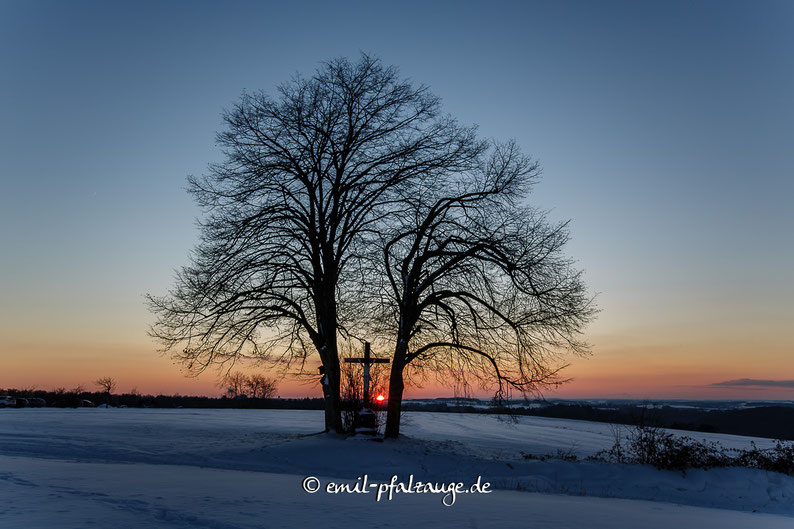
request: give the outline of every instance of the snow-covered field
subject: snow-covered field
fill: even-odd
[[[419,522],[431,527],[612,528],[794,528],[794,478],[772,473],[736,468],[689,471],[686,475],[640,466],[624,466],[604,463],[524,460],[521,453],[547,454],[560,450],[586,457],[613,444],[616,430],[609,425],[569,420],[523,417],[514,425],[491,416],[426,413],[406,413],[403,425],[404,439],[383,442],[321,434],[322,412],[277,410],[33,409],[0,409],[0,528],[179,528],[358,527],[400,527]],[[463,482],[467,488],[481,476],[494,492],[456,495],[454,506],[443,506],[444,494],[395,494],[392,500],[376,501],[377,493],[395,474],[399,483],[413,479],[434,483]],[[686,432],[690,436],[718,441],[726,447],[771,446],[770,440]],[[371,486],[362,494],[326,493],[328,482],[352,486],[365,474]],[[310,495],[301,485],[308,476],[316,477],[321,489]]]

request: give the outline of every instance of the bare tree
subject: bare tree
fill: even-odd
[[[251,374],[246,381],[246,388],[250,396],[254,398],[271,398],[276,394],[277,388],[277,384],[276,380],[260,374]]]
[[[246,388],[248,384],[248,378],[242,372],[233,372],[228,374],[222,379],[221,384],[226,390],[229,397],[234,398],[242,395],[246,395]]]
[[[592,300],[588,297],[579,271],[560,253],[568,239],[566,224],[551,225],[540,212],[521,205],[539,171],[538,165],[522,155],[514,143],[495,147],[475,171],[446,178],[425,179],[415,192],[404,197],[404,207],[390,220],[381,243],[384,278],[382,294],[375,303],[382,307],[380,335],[395,336],[389,388],[386,437],[398,437],[405,369],[409,368],[429,370],[465,387],[469,378],[477,379],[483,387],[493,387],[498,399],[509,386],[525,393],[560,381],[557,375],[561,367],[554,355],[562,348],[583,354],[587,346],[576,338],[594,314]]]
[[[102,391],[109,395],[116,389],[117,383],[115,379],[111,377],[103,377],[95,380],[95,385],[99,387]]]
[[[113,390],[117,388],[117,383],[115,379],[111,377],[103,377],[95,380],[95,384],[106,393],[106,405],[109,406],[110,404],[110,397]]]
[[[266,359],[303,371],[307,356],[317,351],[325,371],[325,430],[343,431],[340,410],[340,373],[337,340],[348,333],[349,314],[358,310],[350,263],[356,259],[358,243],[388,214],[400,187],[411,187],[414,181],[468,169],[482,148],[471,128],[460,127],[453,119],[440,115],[438,99],[427,90],[400,79],[395,68],[382,66],[378,60],[364,54],[356,64],[340,58],[323,64],[312,78],[297,77],[279,88],[277,100],[261,92],[243,95],[240,102],[224,115],[226,129],[216,137],[226,160],[211,167],[205,178],[190,178],[190,191],[207,213],[201,225],[202,237],[187,266],[178,273],[175,288],[165,297],[149,297],[150,305],[159,318],[150,332],[193,371],[246,358]]]

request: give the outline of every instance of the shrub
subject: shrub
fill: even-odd
[[[599,452],[587,460],[626,464],[648,464],[660,469],[682,471],[693,468],[709,468],[735,466],[777,472],[794,476],[794,442],[778,440],[773,448],[760,449],[752,441],[750,449],[726,449],[718,443],[707,443],[688,437],[680,437],[656,427],[648,426],[637,426],[629,429],[625,438],[615,431],[615,442],[611,448]],[[538,457],[524,454],[525,459],[545,459],[550,456]]]
[[[737,465],[751,468],[755,468],[763,470],[777,472],[790,475],[794,475],[794,442],[789,441],[785,442],[778,440],[773,448],[767,449],[760,449],[756,447],[755,443],[751,443],[751,449],[741,450],[735,459]]]

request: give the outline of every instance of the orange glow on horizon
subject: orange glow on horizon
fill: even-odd
[[[769,347],[766,355],[776,362],[752,365],[741,345],[714,351],[705,347],[689,349],[662,346],[631,346],[602,340],[604,345],[596,348],[592,357],[570,359],[571,366],[563,371],[562,377],[572,379],[558,388],[541,392],[545,398],[592,399],[687,399],[794,400],[794,388],[776,387],[714,385],[721,382],[742,379],[776,380],[793,378],[792,360],[781,351]],[[143,394],[220,396],[225,392],[217,371],[209,371],[197,377],[186,377],[182,369],[167,356],[160,355],[152,344],[24,343],[0,344],[4,365],[0,377],[0,389],[36,388],[50,390],[60,387],[70,389],[80,385],[90,392],[96,389],[94,381],[103,376],[115,377],[119,384],[118,393],[125,393],[134,389]],[[322,397],[319,378],[311,374],[299,378],[292,376],[279,379],[277,395],[283,398]],[[405,398],[453,397],[456,391],[430,377],[418,386],[406,386]],[[478,387],[471,387],[468,396],[490,399],[492,392]],[[266,369],[240,365],[234,368],[246,372],[262,372],[268,376],[275,376]],[[314,368],[306,368],[313,374]]]

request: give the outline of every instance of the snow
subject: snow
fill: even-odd
[[[323,412],[282,410],[107,409],[0,409],[0,499],[0,527],[119,528],[230,528],[303,527],[321,523],[326,527],[400,527],[420,519],[435,527],[528,527],[533,529],[568,527],[604,528],[653,527],[699,528],[794,527],[794,478],[774,473],[735,468],[690,471],[685,474],[650,468],[581,461],[577,462],[525,460],[520,452],[540,454],[568,451],[586,457],[614,443],[614,427],[582,421],[523,417],[515,425],[481,414],[406,413],[403,425],[404,439],[379,443],[361,437],[347,438],[320,433]],[[370,482],[387,483],[393,474],[407,482],[410,475],[422,481],[475,483],[479,475],[495,489],[491,494],[459,494],[451,507],[443,506],[441,494],[398,494],[390,501],[376,501],[375,494],[305,493],[300,484],[308,476],[316,476],[324,487],[329,482],[354,484],[365,473]],[[753,441],[760,447],[771,446],[771,440],[685,432],[689,435],[739,449]]]
[[[403,422],[410,431],[410,435],[433,440],[453,439],[488,450],[507,454],[518,451],[522,451],[539,455],[553,453],[559,449],[583,457],[589,456],[614,445],[616,431],[625,433],[626,427],[594,422],[529,416],[518,417],[518,424],[512,424],[508,421],[502,421],[491,415],[447,413],[415,413],[407,415]],[[666,430],[676,434],[710,442],[719,441],[725,448],[747,448],[752,439],[760,449],[774,446],[773,440],[725,434],[714,434],[675,430]]]

